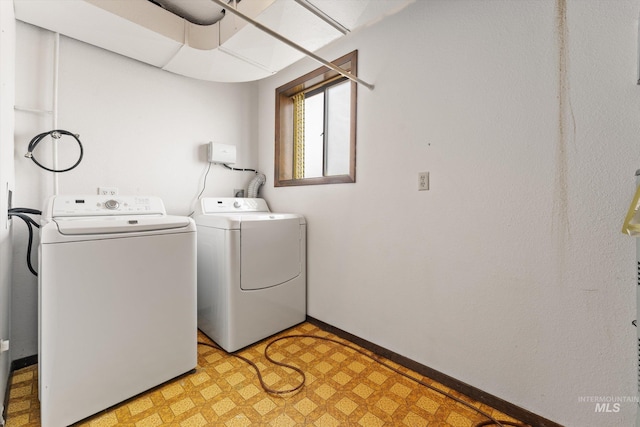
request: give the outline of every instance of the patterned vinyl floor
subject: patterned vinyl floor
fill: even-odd
[[[274,395],[264,392],[253,369],[246,363],[219,350],[198,345],[198,366],[196,371],[153,389],[76,424],[85,427],[103,427],[120,426],[143,427],[169,426],[190,427],[210,426],[233,427],[263,426],[284,427],[303,426],[326,427],[349,426],[360,427],[403,426],[413,427],[436,426],[471,427],[488,419],[467,407],[396,373],[353,350],[325,340],[310,338],[292,338],[279,341],[271,346],[269,353],[273,359],[300,367],[306,374],[306,385],[294,394]],[[37,394],[37,364],[14,372],[11,380],[6,427],[40,426],[39,405]],[[270,363],[264,357],[264,350],[270,339],[242,350],[239,354],[255,362],[261,371],[266,385],[271,389],[288,390],[299,384],[300,374]],[[471,400],[429,379],[390,362],[394,367],[441,390],[468,401],[499,420],[517,421],[483,404]],[[303,323],[275,337],[305,334],[342,340],[309,323]],[[199,341],[209,341],[200,332]]]

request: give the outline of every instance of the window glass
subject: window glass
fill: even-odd
[[[327,67],[321,67],[303,76],[276,89],[275,170],[274,182],[276,187],[283,186],[355,182],[356,122],[357,84]],[[332,62],[357,77],[357,50]]]
[[[304,125],[304,169],[303,178],[323,177],[323,170],[324,148],[324,91],[305,98]]]
[[[349,81],[345,81],[330,87],[326,93],[327,110],[326,125],[326,165],[325,176],[349,174],[350,125],[350,92]]]

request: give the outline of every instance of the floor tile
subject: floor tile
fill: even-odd
[[[262,388],[252,367],[220,350],[206,346],[198,346],[198,366],[195,371],[76,424],[80,427],[110,427],[114,426],[147,427],[171,426],[186,427],[218,426],[235,427],[262,426],[287,427],[302,426],[325,427],[352,426],[372,427],[393,426],[427,427],[434,426],[471,427],[488,418],[377,363],[365,355],[321,338],[328,338],[356,346],[332,335],[312,324],[306,322],[272,338],[303,334],[317,337],[287,338],[274,343],[268,351],[274,360],[301,368],[305,373],[306,383],[298,392],[289,393],[301,380],[300,374],[288,368],[271,364],[264,356],[265,341],[244,349],[239,354],[255,363],[262,372],[264,382],[273,389],[287,392],[280,396],[266,393]],[[40,427],[37,364],[13,372],[10,385],[6,427]],[[449,388],[400,366],[399,370],[449,393]],[[463,396],[462,398],[495,417],[515,422],[515,420]],[[211,342],[206,336],[199,332],[199,340]]]

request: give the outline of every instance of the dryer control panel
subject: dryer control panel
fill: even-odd
[[[165,209],[161,199],[153,196],[114,196],[96,195],[76,196],[59,195],[54,197],[49,201],[49,205],[45,211],[51,218],[70,217],[106,216],[127,215],[166,215]]]
[[[203,198],[201,201],[201,210],[202,214],[232,213],[235,212],[269,212],[269,209],[264,199],[256,198]]]

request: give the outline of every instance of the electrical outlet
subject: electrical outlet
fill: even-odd
[[[420,191],[429,190],[429,172],[419,172],[418,190]]]
[[[118,195],[118,188],[114,187],[98,187],[98,194],[101,195],[106,195],[113,196]]]
[[[9,350],[9,340],[0,340],[0,353],[4,352]]]

